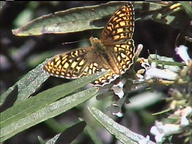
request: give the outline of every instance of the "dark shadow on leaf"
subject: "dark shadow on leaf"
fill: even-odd
[[[97,27],[104,27],[108,21],[109,19],[109,17],[103,17],[102,19],[96,20],[91,21],[90,25]]]
[[[55,144],[70,144],[73,140],[77,138],[78,135],[82,132],[86,125],[86,122],[84,121],[82,121],[74,125],[69,128],[66,129],[60,136],[57,140]]]
[[[2,112],[11,107],[12,107],[17,99],[18,95],[18,86],[16,85],[13,90],[7,97],[4,102],[1,106],[0,108],[0,112]]]

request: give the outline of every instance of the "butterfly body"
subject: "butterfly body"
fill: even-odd
[[[99,79],[94,82],[95,85],[103,85],[109,83],[115,79],[120,75],[125,73],[130,67],[133,64],[134,52],[135,51],[134,42],[132,38],[134,29],[134,10],[132,4],[128,3],[117,10],[108,22],[102,33],[100,40],[96,38],[90,37],[90,41],[91,45],[90,47],[81,48],[61,54],[57,55],[52,58],[45,64],[43,69],[49,73],[54,76],[66,78],[70,79],[74,79],[93,74],[100,71],[110,70],[108,74],[105,75]]]
[[[109,51],[113,48],[109,48],[112,46],[106,46],[102,44],[101,40],[100,40],[96,38],[91,37],[90,40],[92,47],[93,51],[92,49],[93,55],[93,62],[101,61],[97,63],[101,65],[101,67],[102,67],[107,70],[109,69],[113,71],[114,73],[119,74],[119,70],[117,64],[116,66],[115,58],[113,58],[114,54],[113,55],[113,51]]]

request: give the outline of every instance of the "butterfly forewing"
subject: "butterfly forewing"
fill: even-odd
[[[101,40],[96,39],[91,37],[90,40],[92,47],[81,48],[76,50],[61,54],[57,55],[48,61],[44,66],[44,70],[54,76],[66,78],[71,79],[80,78],[78,77],[88,76],[97,72],[102,71],[109,70],[109,73],[105,75],[99,79],[94,82],[95,85],[103,85],[109,83],[115,79],[120,75],[125,73],[130,67],[133,63],[135,47],[134,46],[134,42],[132,38],[134,30],[134,10],[132,4],[128,3],[116,11],[112,17],[111,17],[103,31],[101,36]]]
[[[134,14],[135,16],[133,6],[131,3],[127,3],[127,4],[123,6],[119,9],[115,11],[114,15],[111,17],[103,31],[101,36],[101,40],[104,45],[108,45],[119,44],[123,42],[127,41],[127,39],[132,39],[133,34],[134,30],[134,20],[135,22]]]

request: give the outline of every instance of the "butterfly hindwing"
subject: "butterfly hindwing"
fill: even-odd
[[[129,40],[128,42],[121,44],[119,44],[115,45],[113,50],[115,54],[117,60],[118,66],[119,64],[120,73],[122,74],[126,72],[130,67],[133,63],[134,55],[135,48],[133,42],[134,42],[133,40]]]
[[[59,54],[50,59],[44,66],[44,70],[45,70],[52,75],[57,77],[61,77],[70,79],[74,79],[79,77],[81,76],[83,72],[82,72],[87,63],[87,59],[85,59],[86,54],[90,51],[90,50],[86,48],[81,48],[83,49],[79,49],[65,53],[61,54]]]
[[[45,70],[52,75],[57,77],[61,77],[71,79],[75,79],[84,76],[88,76],[94,74],[94,73],[110,69],[107,65],[101,62],[102,60],[102,56],[98,53],[93,53],[91,46],[86,48],[83,48],[68,52],[67,53],[59,54],[50,59],[44,66],[44,70]]]

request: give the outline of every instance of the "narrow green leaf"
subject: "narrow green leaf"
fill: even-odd
[[[88,108],[90,112],[100,124],[101,124],[112,134],[123,143],[126,144],[134,144],[144,142],[148,144],[155,144],[155,143],[151,141],[146,139],[146,138],[141,135],[138,134],[131,131],[125,127],[117,123],[112,119],[110,118],[106,115],[97,109],[93,107],[90,107]]]
[[[44,140],[39,136],[38,135],[38,140],[39,144],[46,144]]]
[[[192,18],[192,5],[189,1],[183,2],[185,1],[179,3],[181,3],[181,4],[184,8],[187,14]]]
[[[88,89],[74,94],[70,96],[68,96],[64,98],[59,100],[60,101],[53,102],[47,105],[44,105],[44,107],[40,109],[36,109],[36,111],[33,111],[29,109],[25,112],[29,114],[22,115],[24,116],[19,115],[19,118],[11,117],[10,123],[6,123],[6,121],[5,120],[6,125],[4,124],[0,131],[1,131],[1,140],[4,141],[16,134],[26,129],[39,123],[48,119],[56,116],[64,112],[81,103],[87,100],[96,94],[98,90],[98,88],[94,87],[89,89]],[[33,98],[38,100],[37,101],[39,100],[39,97],[37,96]],[[4,113],[4,115],[8,113],[6,110]],[[34,102],[33,104],[37,106]]]
[[[12,31],[14,35],[20,36],[41,35],[47,33],[62,34],[74,32],[87,30],[92,29],[98,29],[103,27],[101,27],[93,25],[91,25],[93,21],[95,21],[108,16],[112,15],[116,9],[117,9],[122,5],[126,3],[127,2],[110,2],[108,3],[99,5],[73,8],[67,10],[56,12],[53,14],[49,14],[38,18],[19,28]]]
[[[85,130],[87,134],[88,135],[89,135],[94,144],[103,144],[102,140],[100,138],[97,133],[98,132],[93,130],[94,128],[95,127],[90,127],[94,125],[90,125],[88,124],[85,129]]]
[[[107,70],[106,72],[102,72],[94,74],[88,77],[83,77],[79,79],[73,81],[69,83],[60,85],[40,93],[33,97],[27,99],[21,103],[19,103],[8,109],[1,114],[1,119],[0,126],[2,127],[6,125],[15,121],[20,118],[30,114],[43,107],[75,91],[83,87],[88,84],[94,80],[98,79],[101,76],[107,73]]]
[[[55,144],[55,143],[61,134],[62,133],[60,133],[56,135],[52,138],[45,143],[47,144]]]
[[[16,88],[14,87],[18,87],[17,98],[18,99],[14,102],[17,103],[18,103],[26,99],[39,88],[41,84],[47,80],[50,75],[44,72],[43,69],[43,65],[47,62],[45,61],[39,65],[34,69],[29,72],[21,79],[6,91],[0,98],[0,105],[2,105],[5,100],[10,93]]]

